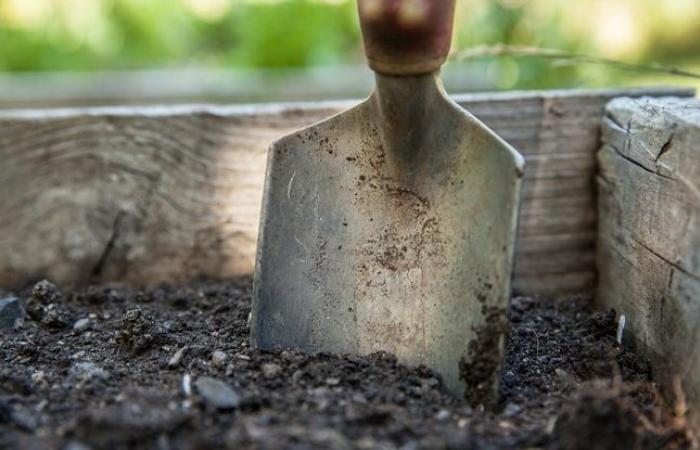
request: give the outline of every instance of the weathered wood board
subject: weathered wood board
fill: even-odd
[[[45,276],[65,284],[113,280],[149,285],[163,281],[184,282],[198,277],[223,278],[252,272],[267,145],[276,138],[348,107],[351,103],[217,107],[207,106],[18,111],[0,112],[0,286],[13,286],[30,277]],[[595,153],[599,145],[600,122],[606,102],[617,96],[693,95],[691,90],[656,89],[624,91],[566,91],[465,95],[454,98],[526,155],[527,164],[516,257],[514,290],[529,293],[554,293],[591,292],[595,284],[595,251],[596,216],[594,187]]]
[[[675,376],[681,380],[690,404],[700,405],[700,359],[697,352],[700,345],[700,101],[695,99],[616,99],[607,107],[603,130],[603,146],[600,152],[598,261],[600,278],[597,300],[603,305],[613,307],[626,318],[625,338],[635,343],[652,358],[658,378],[670,387]],[[696,426],[700,424],[696,413]]]

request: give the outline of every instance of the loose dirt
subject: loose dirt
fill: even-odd
[[[555,301],[514,297],[509,314],[511,331],[496,405],[487,407],[472,398],[455,400],[443,391],[440,378],[426,367],[406,368],[386,353],[360,357],[324,354],[308,355],[295,350],[253,351],[248,344],[251,280],[244,279],[223,283],[204,283],[182,287],[163,286],[147,291],[104,285],[64,293],[47,281],[17,291],[28,313],[23,323],[0,334],[0,448],[32,449],[59,448],[74,450],[106,448],[181,449],[217,448],[362,449],[677,449],[692,448],[692,438],[680,409],[662,401],[652,381],[649,363],[617,344],[615,313],[588,313],[586,299]]]

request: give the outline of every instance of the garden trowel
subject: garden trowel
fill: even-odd
[[[369,66],[376,72],[376,88],[368,99],[348,111],[280,139],[270,146],[256,264],[252,322],[252,343],[256,348],[293,347],[312,352],[367,354],[380,351],[392,352],[402,364],[426,365],[440,373],[449,391],[462,393],[464,386],[495,386],[497,367],[486,370],[478,361],[461,365],[462,372],[479,369],[482,373],[460,373],[460,361],[469,349],[491,361],[500,361],[503,339],[494,312],[504,312],[508,302],[515,230],[523,163],[521,155],[445,95],[438,73],[449,52],[455,0],[358,0],[361,27]]]

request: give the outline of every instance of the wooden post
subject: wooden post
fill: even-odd
[[[659,380],[670,386],[676,378],[681,380],[689,401],[697,406],[700,401],[700,227],[700,101],[693,99],[616,99],[607,106],[603,129],[603,147],[599,153],[600,173],[598,177],[599,199],[598,261],[600,276],[598,300],[602,305],[613,307],[626,318],[625,338],[630,344],[635,343],[652,359]],[[700,426],[697,414],[693,421]]]

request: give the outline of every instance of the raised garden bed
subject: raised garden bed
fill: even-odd
[[[527,164],[517,244],[511,336],[498,409],[491,412],[447,396],[429,370],[398,367],[390,356],[346,357],[335,355],[308,356],[294,351],[262,353],[247,348],[250,285],[267,144],[277,137],[342,109],[346,104],[12,111],[0,113],[0,177],[6,189],[0,190],[0,287],[18,294],[28,313],[22,326],[3,330],[0,378],[0,444],[22,448],[88,445],[102,449],[139,445],[145,448],[259,447],[330,448],[626,448],[688,448],[697,419],[697,364],[680,364],[695,342],[694,321],[688,318],[676,340],[660,339],[699,302],[693,293],[697,264],[692,242],[677,246],[672,254],[643,239],[644,252],[619,236],[653,235],[656,224],[645,211],[664,211],[653,201],[647,210],[641,201],[608,201],[649,197],[633,183],[654,171],[666,181],[651,186],[677,200],[686,194],[666,171],[688,160],[695,125],[672,115],[621,129],[633,137],[610,161],[605,150],[618,148],[617,119],[641,114],[620,100],[610,104],[604,125],[605,106],[616,97],[688,97],[692,92],[670,89],[622,91],[566,91],[458,96],[457,100],[525,154]],[[647,122],[661,130],[672,127],[680,137],[662,136],[653,166],[637,148],[649,139]],[[654,256],[676,277],[650,276]],[[615,305],[619,315],[587,312],[596,294],[603,311]],[[661,298],[675,309],[661,321],[655,305]],[[649,99],[630,102],[645,111],[666,107]],[[622,348],[617,344],[618,316],[627,316]],[[596,166],[602,128],[605,146],[601,152],[602,173]],[[234,392],[221,391],[207,376],[225,382]],[[147,288],[165,281],[182,288]],[[625,160],[641,172],[629,176]],[[61,288],[35,282],[48,277]],[[663,382],[661,391],[649,382],[655,377]],[[693,110],[693,100],[674,100]],[[619,261],[640,269],[640,277]],[[598,221],[598,193],[603,217]]]

